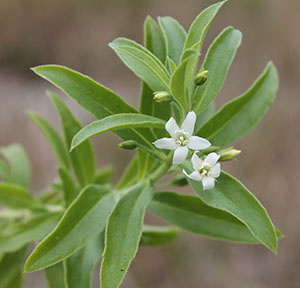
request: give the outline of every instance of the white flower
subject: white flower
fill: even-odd
[[[202,160],[194,153],[191,160],[192,161],[193,169],[196,170],[189,175],[188,175],[186,171],[184,169],[183,172],[187,177],[197,181],[202,181],[203,189],[204,190],[210,189],[214,187],[215,185],[215,178],[219,177],[221,169],[220,168],[220,163],[217,163],[220,157],[220,155],[213,153],[208,154],[204,160]]]
[[[188,113],[180,128],[178,126],[172,116],[165,125],[165,128],[172,138],[162,138],[152,143],[159,149],[175,150],[173,158],[173,164],[179,164],[183,162],[186,158],[190,149],[195,150],[202,150],[207,148],[211,145],[209,141],[203,138],[196,136],[192,136],[196,120],[196,115],[193,111]]]

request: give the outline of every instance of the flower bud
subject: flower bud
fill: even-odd
[[[206,81],[208,76],[208,70],[202,70],[196,75],[195,80],[194,79],[196,85],[199,86],[203,85]]]
[[[158,92],[154,92],[154,96],[153,98],[155,102],[160,103],[168,103],[172,101],[173,99],[172,95],[171,95],[166,91],[156,91]]]
[[[125,141],[121,143],[118,145],[120,149],[131,150],[133,150],[137,148],[136,142],[133,140],[127,140],[129,141]]]
[[[230,148],[223,150],[219,152],[220,157],[220,161],[226,161],[231,160],[233,159],[241,153],[241,150],[233,149],[235,148],[231,147]]]

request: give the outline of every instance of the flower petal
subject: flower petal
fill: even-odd
[[[188,177],[193,180],[197,181],[201,181],[202,179],[202,177],[198,171],[195,171],[190,174],[186,174],[188,173],[184,170],[183,169],[183,173]]]
[[[185,119],[182,124],[181,129],[188,133],[188,137],[192,136],[194,131],[194,128],[196,120],[196,116],[195,112],[192,111],[188,113]]]
[[[189,138],[189,142],[188,146],[190,149],[197,150],[202,150],[207,148],[211,146],[211,143],[207,140],[203,138],[196,136],[192,136]]]
[[[216,165],[212,167],[211,172],[212,177],[216,178],[220,176],[221,169],[220,167],[220,163],[217,163]]]
[[[211,168],[212,167],[216,164],[220,157],[221,156],[214,152],[211,153],[209,153],[204,160],[204,162],[208,164]]]
[[[158,148],[161,149],[174,150],[176,149],[178,145],[176,144],[174,139],[172,138],[162,138],[157,140],[152,144],[154,145]]]
[[[178,130],[180,130],[177,124],[176,123],[175,119],[172,116],[168,121],[165,126],[165,128],[170,135],[171,137],[175,138],[175,132]]]
[[[200,168],[202,164],[202,161],[195,152],[192,157],[191,160],[193,167],[194,170],[198,171]]]
[[[212,177],[206,177],[202,179],[203,190],[206,190],[214,188],[215,184],[215,179]]]
[[[173,164],[181,164],[186,158],[188,154],[188,150],[189,151],[187,146],[181,146],[177,148],[176,149],[174,153],[173,160]]]

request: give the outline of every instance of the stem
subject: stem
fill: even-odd
[[[166,159],[168,160],[164,163],[155,171],[149,176],[149,179],[152,184],[152,185],[158,180],[166,174],[172,165],[171,158],[172,160],[172,154]]]

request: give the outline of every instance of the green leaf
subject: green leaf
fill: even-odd
[[[27,208],[32,209],[37,208],[41,208],[41,206],[35,201],[34,200],[28,190],[18,185],[1,182],[0,185],[0,205],[6,206],[6,207],[19,209],[22,208]]]
[[[235,55],[237,50],[241,43],[242,35],[240,31],[236,30],[231,27],[229,27],[223,30],[210,47],[208,51],[202,67],[204,70],[208,70],[208,76],[207,80],[204,85],[198,86],[195,95],[195,106],[194,110],[197,114],[204,109],[215,97],[219,92],[226,78],[227,74]]]
[[[175,71],[177,67],[174,61],[168,57],[167,60],[168,66],[171,74],[173,74]]]
[[[146,115],[140,114],[117,114],[105,118],[101,120],[98,120],[86,126],[75,135],[72,142],[72,150],[80,144],[91,137],[105,132],[129,128],[139,128],[143,127],[148,128],[154,127],[164,129],[165,121],[157,118]],[[147,146],[154,147],[147,139],[143,137],[140,133],[140,139],[136,140],[139,142],[146,143]],[[151,132],[149,129],[149,135]]]
[[[177,66],[179,63],[183,48],[186,38],[186,33],[184,29],[174,18],[170,17],[166,16],[168,17],[158,17],[158,20],[164,36],[167,49],[167,55]]]
[[[92,183],[95,176],[96,168],[96,163],[95,154],[92,146],[90,142],[91,141],[87,141],[81,145],[70,153],[70,157],[72,166],[79,183],[82,187],[88,184]],[[72,139],[77,132],[83,128],[79,121],[75,118],[73,114],[63,101],[55,94],[51,92],[47,92],[49,97],[57,111],[60,117],[65,137],[65,141],[68,148],[71,146]]]
[[[1,260],[0,263],[0,288],[21,288],[22,276],[22,268],[27,248],[27,246],[26,246],[15,252],[6,254],[4,256]]]
[[[214,145],[222,147],[230,144],[242,137],[252,130],[267,111],[272,101],[274,100],[276,92],[278,88],[278,75],[275,66],[271,63],[269,63],[263,73],[251,88],[246,93],[235,99],[229,102],[218,112],[199,130],[198,135],[207,139]]]
[[[46,269],[45,268],[45,273],[48,285],[49,288],[65,288],[64,273],[64,267],[62,262],[60,262],[56,264]]]
[[[62,185],[64,196],[65,201],[67,206],[75,199],[78,194],[78,188],[76,187],[74,182],[70,174],[65,168],[61,167],[59,167],[58,171],[62,184]]]
[[[6,147],[0,147],[0,153],[6,160],[9,166],[6,166],[4,162],[1,166],[3,171],[0,175],[4,173],[4,177],[2,176],[6,182],[8,179],[10,183],[18,184],[27,188],[29,186],[31,178],[31,170],[29,160],[26,152],[22,146],[18,144],[14,143]],[[8,172],[7,167],[9,170]]]
[[[188,180],[193,189],[205,204],[211,207],[225,211],[232,215],[246,225],[254,237],[272,251],[276,254],[277,248],[277,239],[275,229],[265,209],[258,201],[253,194],[250,193],[240,182],[231,176],[223,172],[222,172],[216,183],[215,187],[206,192],[202,188],[202,183],[189,179]]]
[[[11,252],[16,250],[31,242],[40,240],[44,237],[49,233],[50,233],[57,223],[61,215],[60,213],[52,214],[47,213],[35,216],[24,222],[20,222],[11,224],[5,229],[0,234],[0,253],[5,252]]]
[[[119,113],[137,113],[136,109],[132,107],[128,104],[119,96],[107,88],[101,85],[89,77],[65,67],[57,65],[46,65],[42,66],[39,66],[32,69],[36,74],[45,79],[63,91],[67,95],[92,114],[97,118],[101,119],[109,115]]]
[[[200,51],[207,31],[211,23],[218,11],[226,1],[221,1],[223,2],[216,3],[210,6],[201,12],[196,18],[192,24],[189,30],[184,46],[184,50],[188,49],[189,48],[194,48],[195,45],[197,45],[199,50]]]
[[[114,204],[114,199],[111,191],[102,186],[96,185],[90,185],[85,188],[68,208],[55,229],[51,234],[40,243],[29,257],[24,268],[26,272],[31,272],[42,269],[57,263],[66,258],[87,244],[87,242],[97,235],[101,231],[103,230],[108,216],[111,211]]]
[[[35,123],[39,128],[44,135],[52,149],[53,152],[60,166],[63,167],[68,170],[69,166],[69,157],[67,149],[65,144],[53,126],[41,116],[34,112],[29,111],[31,112],[27,112],[28,114]]]
[[[140,245],[151,246],[165,245],[170,243],[174,241],[177,237],[179,233],[178,229],[172,227],[164,226],[156,226],[144,225],[143,228],[143,233],[141,238]]]
[[[204,108],[197,116],[194,130],[195,135],[196,135],[202,126],[214,115],[215,111],[215,104],[213,100],[209,105]]]
[[[8,165],[4,160],[3,162],[0,158],[0,179],[3,181],[10,183],[14,183],[13,176],[12,178],[11,173]]]
[[[253,243],[259,243],[244,224],[227,212],[206,205],[199,199],[201,198],[191,195],[184,195],[172,192],[160,192],[155,194],[154,198],[148,208],[149,210],[158,215],[163,219],[170,223],[190,232],[212,238],[236,242]]]
[[[138,180],[138,169],[139,165],[138,160],[138,156],[136,155],[131,161],[124,172],[117,186],[117,189],[124,189],[129,187],[136,183]]]
[[[114,166],[110,165],[107,165],[98,170],[95,177],[94,182],[96,184],[103,185],[112,182],[115,171],[115,170]]]
[[[135,256],[137,251],[142,233],[143,221],[146,208],[152,197],[152,189],[146,185],[141,185],[132,189],[119,200],[108,220],[106,232],[106,243],[101,270],[101,288],[117,288],[121,283],[128,269],[131,262]]]
[[[104,249],[104,229],[97,237],[92,240],[84,247],[68,258],[64,261],[65,273],[66,284],[66,288],[90,288],[92,283],[91,283],[93,272],[96,266],[99,261]]]
[[[187,75],[188,86],[190,87],[193,85],[194,77],[196,71],[200,53],[204,40],[207,31],[211,23],[218,11],[221,7],[226,1],[216,3],[210,6],[199,14],[194,21],[191,26],[188,33],[184,46],[184,51],[182,54],[181,62],[183,62],[188,52],[191,48],[196,50],[199,54],[196,54],[193,59],[189,65],[186,73]]]
[[[195,51],[193,55],[192,53],[184,62],[180,64],[180,66],[176,69],[171,78],[171,89],[173,97],[180,103],[186,113],[188,113],[190,109],[190,90],[188,84],[188,79],[186,74],[187,72],[187,68],[193,58],[193,56],[195,53]]]
[[[148,50],[143,47],[135,42],[131,40],[124,38],[118,38],[109,44],[109,45],[116,53],[128,68],[130,69],[149,86],[152,90],[157,91],[169,91],[169,76],[168,72],[164,66],[158,58]]]

